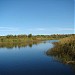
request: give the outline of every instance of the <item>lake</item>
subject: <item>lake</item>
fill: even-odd
[[[75,75],[75,72],[73,71],[71,66],[64,64],[58,61],[52,57],[51,56],[47,56],[46,53],[47,50],[53,47],[53,44],[51,44],[57,40],[50,40],[48,41],[42,41],[41,43],[30,45],[19,47],[21,46],[13,46],[12,48],[10,47],[0,47],[0,75]],[[11,45],[10,43],[9,45]]]

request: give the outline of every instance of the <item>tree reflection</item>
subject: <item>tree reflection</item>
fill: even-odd
[[[7,49],[13,48],[17,48],[18,47],[19,48],[28,46],[31,47],[35,44],[36,45],[42,42],[40,41],[36,42],[38,41],[34,41],[32,42],[0,42],[0,48],[9,48]]]

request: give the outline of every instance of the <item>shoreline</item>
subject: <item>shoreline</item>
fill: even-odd
[[[69,37],[61,39],[60,40],[59,42],[54,42],[53,45],[54,43],[54,47],[48,50],[46,53],[48,56],[53,56],[62,62],[68,64],[75,64],[75,49],[74,51],[75,47],[75,44],[74,46],[75,42],[75,38],[74,40],[75,36],[70,36],[72,37]]]

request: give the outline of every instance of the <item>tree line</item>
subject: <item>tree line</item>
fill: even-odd
[[[47,35],[34,35],[30,34],[26,35],[27,34],[22,34],[20,35],[12,35],[0,36],[0,42],[7,41],[5,40],[9,41],[13,41],[11,40],[15,41],[20,40],[18,41],[31,40],[48,40],[51,39],[49,40],[54,39],[59,39],[67,37],[74,35],[75,34],[59,34]]]

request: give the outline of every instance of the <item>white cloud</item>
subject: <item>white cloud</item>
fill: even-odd
[[[42,31],[43,30],[47,30],[44,28],[37,28],[36,30]]]
[[[58,30],[62,31],[66,30],[64,31],[70,31],[75,30],[74,28],[57,28]]]
[[[64,32],[69,31],[74,31],[75,29],[73,28],[65,28],[57,27],[45,28],[41,27],[33,28],[24,28],[12,27],[0,27],[0,32],[9,32],[7,33],[11,32],[15,32],[16,33],[17,32],[18,33],[22,32],[21,33],[27,32],[28,33],[33,32],[37,33],[36,32],[40,33],[44,32],[42,33],[52,33],[55,32],[53,33],[58,32],[60,31],[61,32],[66,31]]]
[[[75,29],[73,28],[61,28],[57,27],[53,27],[51,28],[29,28],[26,30],[33,31],[74,31]]]
[[[45,28],[29,28],[26,30],[35,31],[43,31],[47,29]]]
[[[0,31],[18,31],[20,29],[13,27],[0,27]]]

